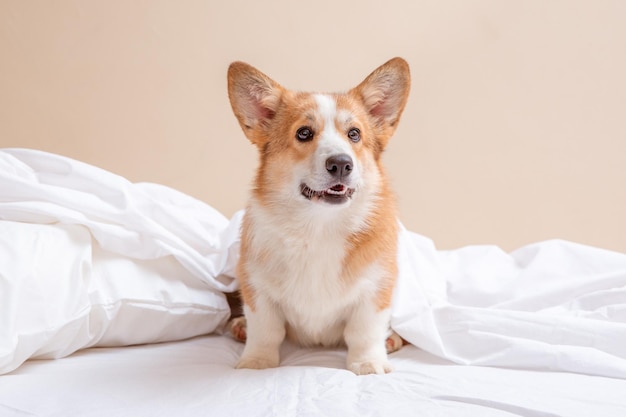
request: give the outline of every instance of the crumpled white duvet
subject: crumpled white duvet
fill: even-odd
[[[0,373],[9,372],[30,358],[58,358],[90,346],[115,346],[183,339],[219,330],[230,314],[223,293],[237,289],[234,277],[241,212],[229,220],[207,205],[167,187],[151,184],[134,184],[114,174],[68,158],[34,150],[8,149],[0,151]],[[399,256],[400,274],[392,310],[392,326],[406,340],[427,351],[459,363],[574,372],[626,379],[626,255],[563,241],[549,241],[527,246],[508,254],[493,246],[474,246],[452,251],[437,251],[431,240],[403,229],[400,237]]]

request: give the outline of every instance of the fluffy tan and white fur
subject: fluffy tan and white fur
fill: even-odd
[[[246,318],[234,321],[233,332],[247,343],[236,367],[260,369],[278,366],[280,346],[286,336],[305,346],[348,346],[347,367],[357,374],[384,373],[392,370],[386,354],[402,346],[400,338],[389,331],[390,305],[397,274],[397,225],[395,200],[381,163],[381,155],[396,128],[408,96],[410,82],[409,67],[402,58],[394,58],[378,68],[356,87],[344,93],[326,94],[296,92],[286,89],[255,68],[243,62],[231,63],[228,73],[228,90],[232,108],[247,138],[258,148],[260,161],[242,226],[241,251],[237,271]]]

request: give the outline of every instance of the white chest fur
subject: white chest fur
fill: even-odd
[[[299,219],[285,219],[280,223],[261,211],[255,211],[255,217],[251,219],[252,233],[252,248],[260,248],[263,252],[253,249],[247,264],[250,281],[258,295],[266,298],[279,308],[288,326],[288,334],[304,345],[336,345],[342,341],[344,325],[358,300],[370,299],[375,290],[378,269],[376,265],[369,266],[359,279],[347,281],[344,273],[347,251],[348,224],[339,216],[324,223],[303,221]]]

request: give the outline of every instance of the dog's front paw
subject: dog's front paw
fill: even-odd
[[[386,360],[370,360],[372,361],[353,362],[348,364],[348,369],[355,373],[357,375],[380,374],[390,373],[393,369],[392,365]]]
[[[249,357],[242,357],[239,361],[236,366],[237,369],[264,369],[277,367],[280,362],[276,359],[271,358]]]

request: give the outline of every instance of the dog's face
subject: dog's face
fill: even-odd
[[[259,71],[245,63],[238,62],[231,64],[228,74],[229,95],[234,112],[246,136],[258,147],[261,159],[254,192],[263,203],[271,205],[313,204],[324,207],[345,207],[367,188],[376,188],[380,174],[379,158],[397,124],[407,99],[410,84],[408,66],[404,60],[395,58],[377,69],[355,88],[343,94],[315,94],[289,91]]]

